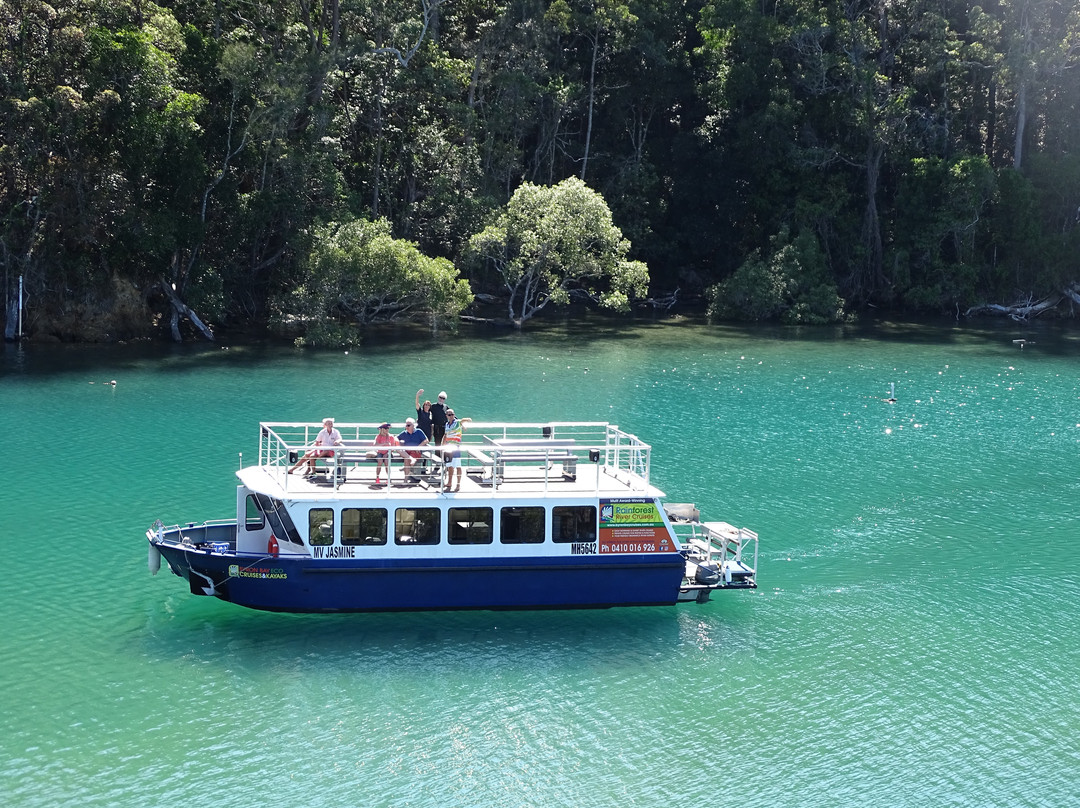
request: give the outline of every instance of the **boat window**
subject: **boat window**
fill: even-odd
[[[450,544],[490,544],[492,540],[492,529],[493,509],[486,507],[476,507],[472,508],[450,508],[448,514],[448,539]]]
[[[397,508],[395,514],[395,543],[400,544],[416,544],[431,545],[440,543],[441,527],[441,513],[439,508]]]
[[[343,508],[341,514],[341,545],[384,545],[387,541],[387,510],[382,508]]]
[[[552,540],[556,542],[591,542],[596,541],[596,506],[557,506],[552,508]]]
[[[258,504],[266,515],[272,530],[279,540],[283,540],[302,545],[303,541],[295,527],[289,514],[282,501],[274,499],[262,494],[256,494]]]
[[[543,543],[545,538],[545,510],[541,507],[509,507],[501,509],[500,538],[501,543],[513,544],[520,543]]]
[[[246,518],[245,523],[246,529],[250,531],[261,530],[265,524],[265,517],[253,495],[249,494],[246,497]]]
[[[309,544],[313,546],[322,546],[334,544],[334,511],[329,508],[311,508],[309,512],[308,522],[309,526]]]

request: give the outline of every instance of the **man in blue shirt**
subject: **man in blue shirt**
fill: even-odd
[[[428,442],[428,438],[421,430],[417,429],[415,419],[410,417],[405,420],[405,430],[397,436],[398,443],[405,447],[414,447],[425,446]],[[410,480],[415,459],[420,458],[422,453],[413,448],[404,450],[402,454],[404,463],[404,475],[407,481]]]

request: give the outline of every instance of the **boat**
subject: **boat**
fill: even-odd
[[[313,448],[321,424],[260,422],[258,460],[237,470],[236,518],[166,526],[159,520],[147,532],[150,571],[157,573],[163,558],[171,571],[187,581],[190,592],[259,610],[314,613],[468,609],[559,609],[670,605],[682,602],[706,603],[715,590],[756,588],[758,534],[724,522],[702,521],[696,505],[664,503],[665,494],[650,482],[651,446],[615,425],[602,422],[468,423],[461,444],[457,490],[446,491],[448,447],[379,447],[390,454],[389,472],[377,460],[373,438],[382,422],[337,424],[342,444],[323,451],[312,474],[290,474],[289,468]]]

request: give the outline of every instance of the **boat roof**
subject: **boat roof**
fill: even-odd
[[[453,445],[390,448],[390,475],[375,462],[382,447],[373,444],[381,422],[334,423],[343,440],[342,446],[317,448],[323,452],[332,449],[332,456],[316,458],[317,474],[305,475],[302,469],[288,473],[307,452],[314,450],[321,423],[261,422],[258,462],[240,469],[236,474],[247,489],[282,500],[348,500],[438,497],[487,498],[503,500],[657,498],[664,494],[649,482],[651,447],[633,435],[607,422],[467,422],[462,436],[460,489],[444,495],[446,453]],[[404,473],[404,451],[419,451],[420,457],[412,458],[414,473],[407,478]],[[404,423],[391,424],[390,434],[395,436],[406,429]]]

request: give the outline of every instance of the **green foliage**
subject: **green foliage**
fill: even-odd
[[[1013,169],[1003,169],[998,176],[998,194],[992,210],[989,226],[993,254],[984,300],[1010,300],[1020,289],[1034,290],[1038,272],[1033,258],[1044,254],[1043,237],[1039,222],[1037,192],[1031,180]]]
[[[1029,162],[1029,176],[1036,193],[1037,207],[1037,219],[1042,225],[1042,235],[1035,255],[1040,265],[1038,275],[1050,289],[1059,290],[1064,286],[1080,279],[1080,160],[1080,153],[1053,155],[1042,153],[1033,153]],[[1030,253],[1024,253],[1028,261],[1034,262]]]
[[[713,313],[815,322],[862,304],[935,311],[1056,292],[1077,280],[1080,130],[1080,14],[1073,3],[998,3],[975,7],[953,0],[774,2],[715,0],[689,5],[671,0],[456,0],[426,9],[410,0],[363,4],[98,2],[6,0],[0,12],[0,278],[7,291],[21,274],[35,309],[33,322],[76,322],[81,312],[125,309],[121,321],[142,309],[117,303],[117,280],[153,306],[163,277],[206,319],[224,323],[265,323],[277,308],[352,332],[369,314],[359,302],[294,312],[293,290],[313,272],[311,239],[324,221],[386,220],[387,236],[467,268],[474,288],[502,293],[518,323],[578,290],[618,310],[646,288],[691,298],[712,287]],[[458,306],[457,277],[441,270],[442,289],[407,309],[442,321]],[[581,188],[562,184],[567,177],[586,177],[601,206]],[[385,263],[398,266],[413,260],[386,247]],[[795,241],[773,242],[784,231],[801,234]]]
[[[508,311],[511,320],[520,325],[550,303],[561,305],[569,303],[569,289],[582,289],[606,308],[626,311],[631,298],[643,296],[648,289],[648,269],[642,262],[627,260],[630,245],[612,222],[610,210],[601,196],[575,177],[551,187],[523,184],[487,227],[471,239],[468,246],[474,261],[491,264],[501,277],[509,294]]]
[[[199,264],[189,278],[186,290],[186,301],[203,319],[213,323],[221,323],[226,315],[224,284],[220,274],[207,265]]]
[[[787,233],[783,232],[772,240],[770,253],[765,257],[755,251],[731,277],[709,290],[709,315],[711,319],[744,321],[778,321],[789,324],[806,324],[817,325],[845,321],[844,302],[837,292],[835,284],[829,280],[819,248],[812,237],[802,236],[789,243]]]
[[[283,321],[301,321],[306,332],[300,343],[311,345],[352,344],[360,338],[352,326],[403,320],[423,320],[433,325],[453,325],[457,317],[473,300],[467,280],[458,279],[456,270],[447,259],[424,257],[413,243],[393,238],[387,220],[369,221],[353,220],[316,227],[312,234],[310,251],[301,263],[301,277],[295,290],[281,306]]]
[[[911,161],[910,170],[902,179],[897,196],[896,234],[894,241],[896,270],[894,281],[901,288],[904,301],[909,308],[936,311],[968,305],[979,298],[993,282],[980,276],[988,243],[987,216],[997,192],[996,176],[985,158],[964,156],[950,160],[939,158],[917,158]]]

